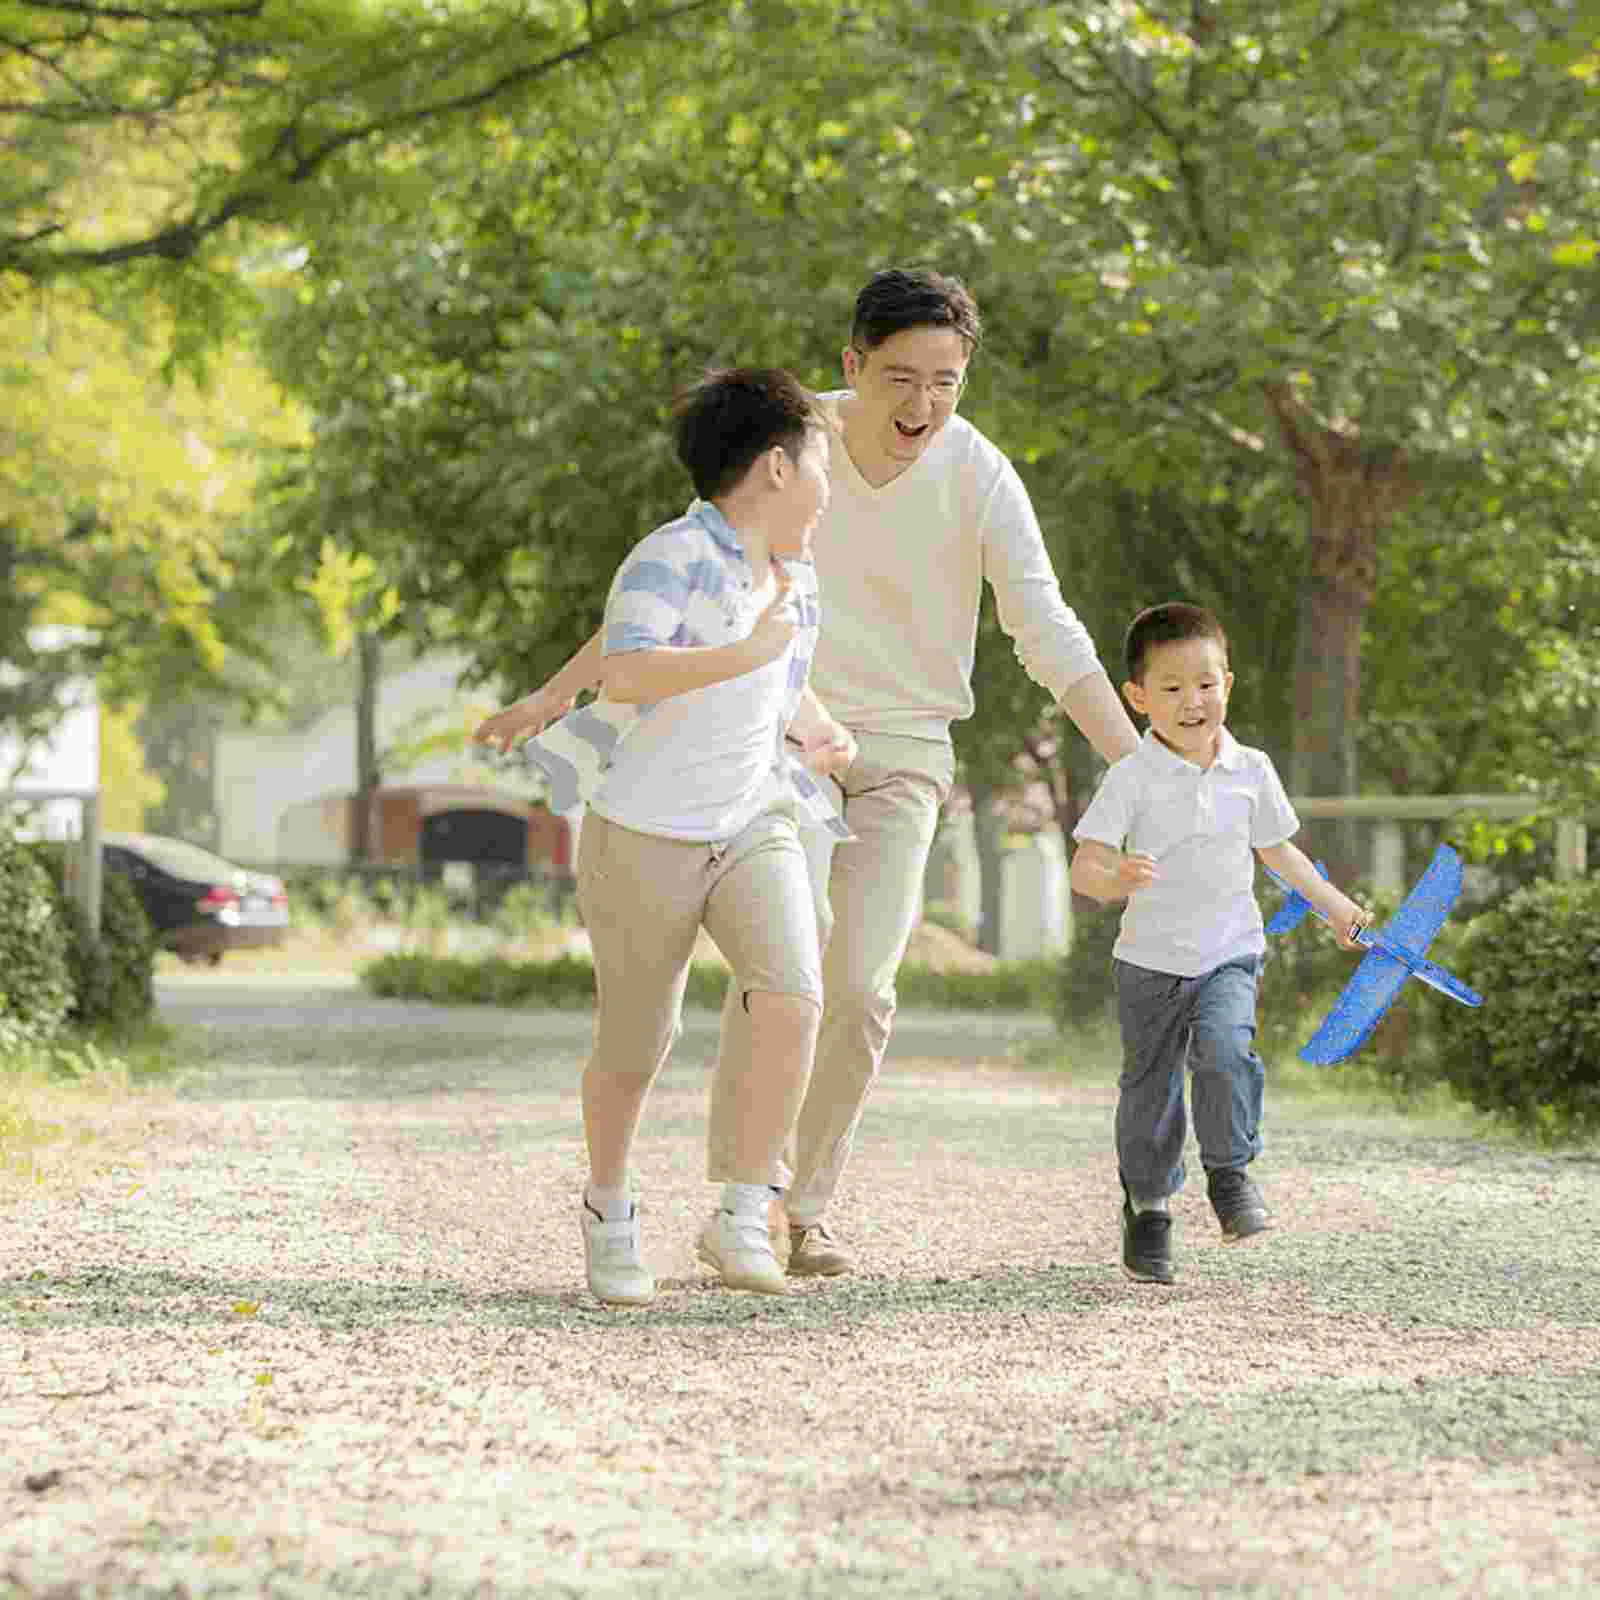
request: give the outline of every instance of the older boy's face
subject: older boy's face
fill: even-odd
[[[1124,684],[1124,692],[1134,709],[1149,718],[1152,731],[1170,749],[1201,766],[1208,766],[1216,754],[1233,680],[1223,649],[1215,639],[1199,638],[1156,645],[1147,655],[1143,681]]]
[[[888,465],[908,466],[920,457],[955,412],[969,357],[966,341],[952,329],[931,326],[902,329],[868,352],[853,346],[844,351],[844,371],[855,392],[857,409],[848,426],[852,444],[864,443]]]
[[[827,436],[821,428],[808,430],[805,444],[797,459],[791,463],[784,494],[782,527],[772,538],[771,549],[773,554],[786,557],[801,557],[809,555],[811,536],[830,500],[830,460]]]

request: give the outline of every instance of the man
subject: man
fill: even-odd
[[[1029,498],[1012,464],[955,410],[981,331],[978,308],[960,281],[934,271],[889,269],[875,274],[858,296],[843,368],[850,388],[818,397],[833,419],[830,504],[812,539],[826,619],[813,660],[810,703],[797,728],[842,726],[857,747],[848,766],[830,776],[853,841],[806,840],[824,952],[824,1013],[810,1082],[798,1121],[785,1202],[790,1231],[789,1274],[831,1276],[852,1271],[854,1255],[824,1222],[890,1037],[896,974],[916,920],[927,856],[955,772],[949,725],[974,711],[971,681],[982,582],[992,584],[1000,621],[1030,676],[1048,690],[1108,764],[1136,750],[1139,738],[1083,626],[1063,600]],[[482,725],[476,737],[505,745],[541,727],[598,679],[598,644],[593,639],[541,689]],[[733,1147],[740,1075],[752,1069],[748,1019],[729,1002],[710,1114],[712,1152]]]

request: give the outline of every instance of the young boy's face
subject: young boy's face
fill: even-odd
[[[1159,644],[1148,652],[1142,681],[1125,683],[1123,692],[1135,711],[1147,717],[1157,738],[1180,755],[1201,765],[1209,765],[1217,749],[1233,681],[1222,646],[1214,638],[1198,638]]]
[[[775,518],[770,550],[773,555],[789,558],[808,556],[812,534],[830,499],[830,460],[827,436],[821,428],[811,428],[807,433],[804,447],[794,462],[781,494],[781,515]]]
[[[844,352],[844,370],[857,395],[859,437],[889,461],[908,466],[922,455],[955,411],[970,354],[964,338],[952,329],[928,325],[901,330],[868,352],[852,346]]]

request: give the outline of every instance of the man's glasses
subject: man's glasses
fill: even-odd
[[[889,385],[895,392],[907,395],[925,389],[932,400],[938,403],[953,403],[960,395],[964,382],[964,376],[952,376],[940,375],[926,382],[909,373],[894,371],[883,375],[882,381]],[[868,358],[868,353],[857,347],[853,347],[864,365]]]

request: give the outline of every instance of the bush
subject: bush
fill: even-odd
[[[154,1007],[153,973],[158,946],[155,932],[131,884],[119,873],[103,874],[100,938],[93,938],[78,900],[65,886],[65,850],[58,844],[38,844],[31,848],[49,876],[54,892],[57,913],[67,935],[67,960],[75,998],[67,1020],[90,1028],[104,1024],[123,1026],[149,1017]]]
[[[1451,1005],[1440,1031],[1440,1064],[1445,1081],[1477,1109],[1505,1118],[1523,1131],[1549,1141],[1587,1138],[1600,1132],[1600,880],[1537,883],[1516,892],[1495,909],[1472,920],[1452,952],[1460,976],[1486,997],[1482,1008]]]
[[[595,1003],[593,966],[586,956],[566,955],[550,960],[509,960],[501,957],[465,958],[406,952],[386,955],[362,966],[360,977],[368,989],[380,997],[425,999],[436,1003],[481,1004],[578,1009]],[[895,984],[901,1004],[952,1009],[1044,1010],[1059,965],[1052,961],[1006,963],[988,972],[942,972],[918,966],[903,966]],[[720,964],[696,963],[690,967],[685,1003],[717,1010],[722,1005],[730,974]]]
[[[924,921],[956,934],[969,944],[976,944],[978,931],[974,924],[967,918],[958,904],[950,901],[930,901],[923,906],[922,917]]]
[[[515,883],[505,890],[494,907],[491,916],[491,924],[504,939],[516,940],[553,932],[562,925],[562,919],[552,904],[553,898],[547,886],[533,883]]]
[[[1111,954],[1119,931],[1122,903],[1100,904],[1080,896],[1073,896],[1071,942],[1068,953],[1054,962],[1055,978],[1047,1006],[1059,1029],[1087,1027],[1114,1021],[1117,1013]]]
[[[48,873],[31,849],[19,844],[9,833],[0,829],[0,1052],[54,1038],[74,1004],[73,980],[68,958],[69,938]]]

